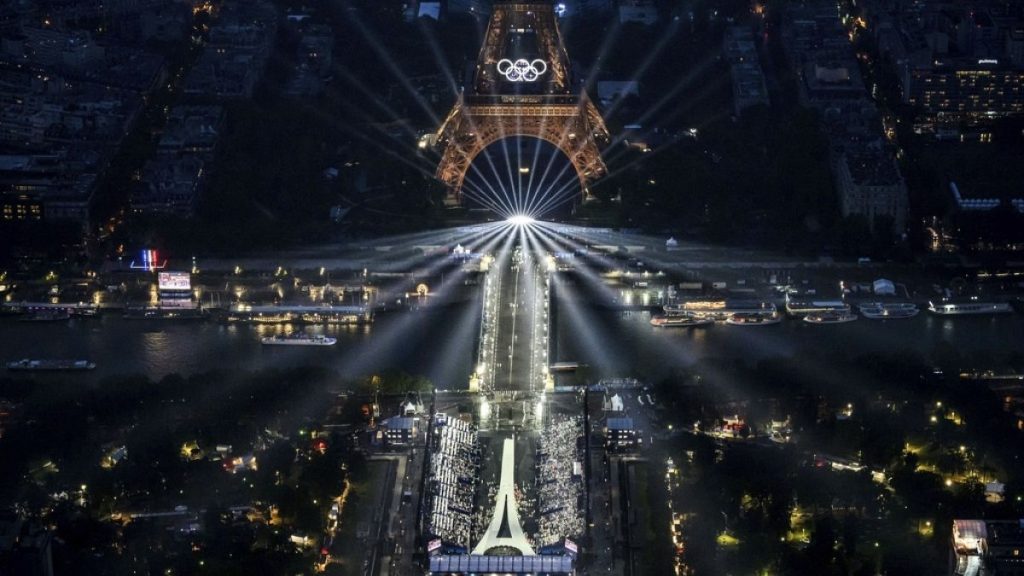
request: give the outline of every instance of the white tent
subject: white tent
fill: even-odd
[[[622,399],[619,395],[620,394],[616,394],[611,397],[610,402],[612,411],[622,411],[624,408],[624,403]]]

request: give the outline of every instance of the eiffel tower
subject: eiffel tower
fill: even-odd
[[[609,136],[602,117],[584,91],[574,95],[571,82],[568,58],[561,39],[552,5],[540,3],[495,3],[477,63],[472,84],[463,91],[437,133],[437,144],[444,149],[435,176],[447,185],[446,206],[461,206],[463,181],[474,158],[489,145],[505,137],[525,136],[541,139],[557,147],[569,158],[579,178],[584,200],[589,196],[589,184],[607,173],[598,146],[607,144]]]

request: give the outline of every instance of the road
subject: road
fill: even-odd
[[[386,532],[379,533],[378,538],[383,538],[381,545],[381,556],[377,573],[381,576],[412,573],[413,569],[411,554],[414,550],[415,518],[415,508],[412,504],[402,501],[402,491],[419,491],[409,471],[418,464],[422,453],[421,449],[410,454],[398,454],[376,455],[371,460],[390,460],[396,465],[391,468],[394,474],[391,480],[390,493],[387,503],[381,506],[381,510],[387,510],[378,527],[382,532],[386,525]]]
[[[494,390],[509,391],[532,391],[533,343],[537,291],[535,285],[537,274],[533,268],[533,259],[529,254],[517,248],[509,259],[499,287],[501,307],[497,315],[495,348],[499,366],[494,375]]]

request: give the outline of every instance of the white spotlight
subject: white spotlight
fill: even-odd
[[[522,226],[533,224],[536,220],[532,217],[527,215],[519,214],[507,218],[506,222],[513,225]]]

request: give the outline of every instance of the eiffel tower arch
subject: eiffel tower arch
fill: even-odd
[[[475,157],[491,144],[506,137],[533,137],[550,143],[563,152],[575,168],[584,198],[588,197],[590,183],[607,173],[599,148],[608,143],[609,135],[601,115],[584,91],[573,94],[567,55],[561,39],[552,5],[535,3],[496,3],[493,8],[475,70],[472,84],[464,90],[437,132],[437,144],[443,151],[435,176],[448,187],[445,204],[452,207],[462,205],[461,189],[467,172]]]

